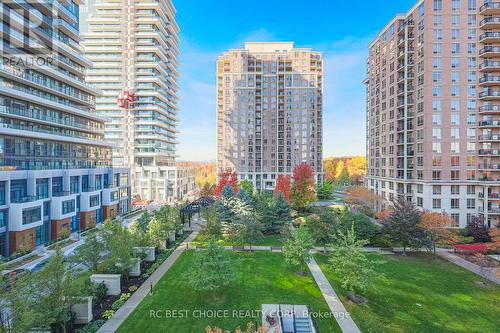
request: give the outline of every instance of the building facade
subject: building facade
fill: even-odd
[[[278,174],[292,174],[294,166],[306,161],[315,171],[317,181],[321,182],[323,177],[322,160],[322,130],[323,58],[321,53],[307,48],[294,48],[293,42],[245,43],[245,48],[229,50],[217,59],[217,167],[219,171],[229,169],[235,170],[240,180],[247,179],[253,182],[255,188],[259,190],[273,190]]]
[[[102,96],[97,97],[96,106],[98,114],[109,119],[105,126],[105,138],[113,147],[113,165],[130,167],[132,176],[133,194],[139,200],[165,201],[170,199],[168,178],[162,177],[170,172],[176,172],[175,163],[177,139],[178,107],[177,109],[178,89],[177,80],[179,29],[175,19],[176,11],[171,1],[117,0],[87,0],[80,13],[87,23],[83,26],[85,55],[95,64],[87,73],[86,80],[103,91]],[[119,105],[118,101],[125,94],[134,96],[129,106]]]
[[[407,13],[396,15],[369,46],[366,83],[367,105],[367,187],[391,201],[397,196],[404,196],[423,209],[450,214],[455,222],[454,227],[464,227],[473,215],[482,215],[489,226],[498,226],[500,222],[500,124],[499,84],[500,62],[500,30],[496,32],[500,25],[500,2],[473,0],[420,0]]]
[[[92,64],[84,56],[80,45],[78,1],[7,1],[0,2],[0,38],[2,42],[0,46],[0,142],[0,255],[7,256],[67,236],[71,233],[86,229],[106,218],[128,210],[130,205],[129,174],[128,169],[111,169],[111,146],[104,142],[104,119],[95,113],[95,98],[99,91],[84,82],[83,73]]]

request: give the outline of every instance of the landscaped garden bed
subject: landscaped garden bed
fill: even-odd
[[[248,322],[257,320],[259,326],[261,318],[257,318],[262,304],[296,304],[307,305],[310,311],[314,313],[329,314],[329,309],[320,291],[311,275],[301,276],[297,275],[294,268],[286,263],[282,254],[269,252],[235,253],[234,271],[236,276],[231,283],[220,290],[216,298],[208,291],[195,292],[187,280],[192,272],[196,251],[189,250],[184,252],[154,288],[152,296],[147,296],[121,326],[117,332],[148,332],[203,333],[207,326],[216,326],[233,330],[238,326],[245,327]],[[341,332],[334,318],[329,318],[317,318],[316,323],[321,332]],[[151,310],[157,310],[158,316],[151,316]],[[171,314],[177,318],[166,318],[167,314]]]
[[[375,279],[373,284],[364,295],[369,302],[365,305],[356,305],[345,298],[346,291],[340,286],[340,280],[330,268],[327,255],[315,254],[316,260],[360,329],[364,332],[386,332],[390,333],[419,332],[465,332],[496,332],[500,326],[500,318],[498,311],[500,304],[500,287],[493,284],[472,273],[429,253],[413,253],[409,256],[369,254],[370,260],[382,260],[386,263],[375,266],[377,271],[383,274]]]

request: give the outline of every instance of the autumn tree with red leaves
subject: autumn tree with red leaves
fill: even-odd
[[[214,196],[219,197],[220,197],[221,194],[223,190],[226,185],[230,185],[233,189],[234,193],[238,193],[238,183],[237,176],[236,172],[233,171],[229,169],[226,170],[219,173],[219,179],[217,185],[214,190],[213,192]]]
[[[292,181],[291,176],[287,175],[279,175],[277,179],[276,186],[274,192],[274,196],[277,197],[279,193],[281,193],[286,202],[290,203],[291,195],[291,191]]]
[[[296,209],[304,211],[308,208],[310,203],[316,200],[314,173],[313,169],[306,163],[301,163],[294,168],[293,175],[293,184],[291,188],[291,198],[293,205]]]

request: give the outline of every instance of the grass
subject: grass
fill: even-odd
[[[271,246],[282,246],[284,242],[282,235],[264,235],[260,240],[243,244],[242,242],[230,241],[223,239],[218,241],[218,244],[225,246],[242,245]],[[209,241],[199,234],[191,243],[194,245],[206,245]]]
[[[237,260],[234,265],[236,277],[234,281],[220,292],[220,296],[216,299],[208,292],[195,292],[187,282],[196,255],[196,251],[188,250],[183,253],[155,287],[152,296],[147,296],[120,327],[117,332],[121,333],[136,332],[150,332],[203,333],[208,325],[221,327],[232,331],[240,324],[243,328],[249,322],[257,319],[260,326],[261,320],[250,316],[261,310],[261,304],[303,304],[308,306],[309,310],[322,313],[330,311],[311,275],[303,276],[298,276],[293,268],[286,264],[281,253],[262,252],[246,253],[234,253]],[[321,333],[341,332],[334,318],[319,318],[316,321]],[[165,318],[166,310],[177,310],[179,315],[186,312],[186,318]],[[204,314],[208,315],[207,310],[213,311],[222,310],[228,310],[228,314],[222,314],[217,318],[207,318]],[[151,317],[150,310],[160,310],[161,318]],[[246,311],[237,315],[232,311]]]
[[[383,332],[392,333],[415,332],[445,332],[449,333],[498,332],[500,325],[500,287],[492,285],[491,289],[478,287],[474,282],[482,278],[440,258],[429,254],[421,253],[407,257],[375,254],[369,254],[370,258],[386,261],[376,269],[385,275],[376,279],[373,286],[363,295],[370,301],[365,305],[355,305],[344,298],[345,292],[340,286],[340,280],[328,266],[328,257],[319,254],[315,256],[321,268],[332,284],[356,323],[363,332]]]

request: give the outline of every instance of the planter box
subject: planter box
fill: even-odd
[[[134,247],[133,250],[134,255],[145,255],[144,261],[149,262],[154,262],[155,260],[155,248],[153,247]]]
[[[171,233],[173,234],[170,234],[169,239],[170,242],[175,242],[176,237],[175,233]]]
[[[129,274],[130,276],[135,277],[140,276],[141,272],[140,266],[141,268],[141,263],[140,259],[136,259],[130,270]]]
[[[119,295],[121,292],[121,275],[119,274],[94,274],[90,276],[90,278],[91,282],[96,283],[103,283],[106,285],[107,289],[107,295]]]
[[[165,250],[167,248],[166,244],[166,240],[164,240],[160,242],[159,247],[160,250]]]
[[[92,297],[83,297],[82,299],[82,303],[75,304],[71,306],[71,311],[74,315],[74,323],[77,324],[86,324],[92,321],[93,317],[92,306]]]

